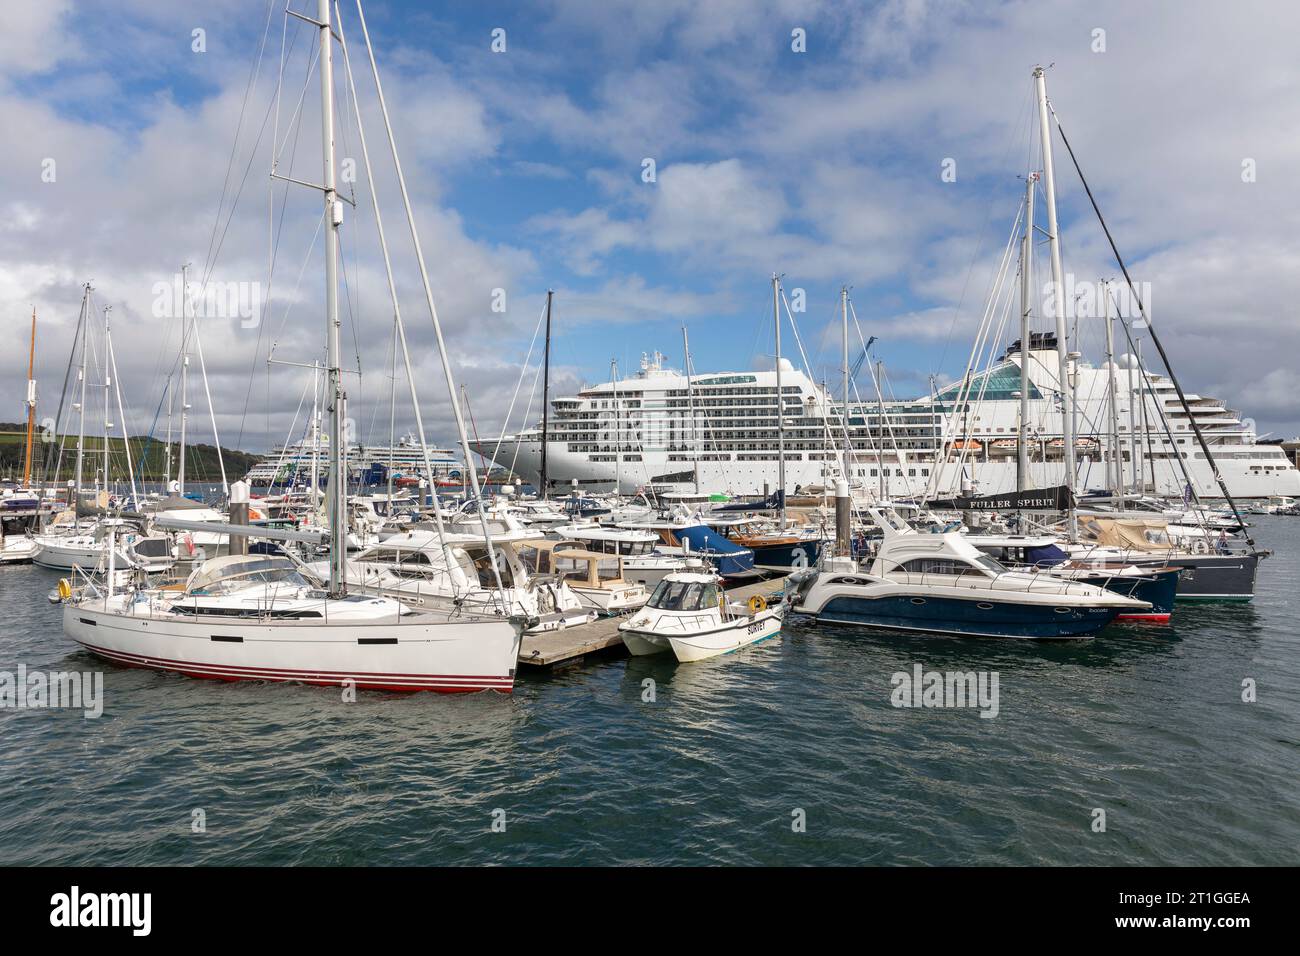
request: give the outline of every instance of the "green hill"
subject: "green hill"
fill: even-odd
[[[137,480],[162,481],[165,476],[166,442],[147,436],[137,436],[130,439]],[[21,477],[26,427],[24,423],[0,422],[0,477]],[[191,444],[186,447],[186,479],[198,481],[220,481],[216,447],[204,444]],[[224,447],[221,451],[228,479],[232,481],[243,477],[260,456]],[[49,475],[48,480],[65,481],[74,477],[76,458],[76,434],[63,436],[63,463],[58,476]],[[38,433],[34,442],[33,476],[38,476],[48,452],[51,470],[58,455],[58,437],[44,443]],[[86,435],[84,474],[91,477],[103,459],[103,436]],[[126,479],[127,471],[120,437],[109,440],[110,473],[113,479]],[[173,478],[178,464],[179,445],[172,442]]]

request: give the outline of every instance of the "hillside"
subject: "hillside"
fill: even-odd
[[[165,476],[165,442],[146,436],[130,438],[133,462],[137,468],[137,480],[162,481]],[[0,477],[21,477],[25,427],[23,423],[0,422]],[[220,481],[216,447],[200,443],[186,446],[186,478],[198,481]],[[229,481],[243,477],[260,456],[224,447],[221,451]],[[64,437],[63,465],[59,476],[50,475],[49,480],[66,481],[74,476],[76,452],[76,434]],[[84,473],[93,475],[103,454],[102,436],[86,435]],[[110,468],[113,478],[126,478],[126,467],[120,439],[114,438],[109,442]],[[54,447],[50,467],[57,456],[58,438],[43,444],[38,433],[34,447],[33,475],[38,476],[48,447]],[[173,442],[173,478],[175,474],[179,445]],[[138,472],[143,455],[143,473]]]

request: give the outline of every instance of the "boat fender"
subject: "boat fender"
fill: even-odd
[[[761,595],[753,595],[747,603],[748,608],[751,614],[757,614],[763,611],[767,608],[767,600]]]
[[[65,601],[71,597],[72,593],[72,589],[69,580],[65,578],[61,578],[58,583],[57,588],[57,592],[60,600]]]

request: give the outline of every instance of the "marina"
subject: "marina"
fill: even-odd
[[[5,269],[0,293],[29,295],[9,338],[24,354],[3,368],[22,420],[0,424],[0,781],[0,864],[76,866],[1131,866],[1294,866],[1300,846],[1300,596],[1300,459],[1290,346],[1259,332],[1214,362],[1203,357],[1212,302],[1183,286],[1213,255],[1172,245],[1185,225],[1134,206],[1121,154],[1097,122],[1098,73],[1077,60],[989,72],[978,94],[1020,119],[973,119],[1007,148],[963,142],[963,178],[896,188],[874,178],[914,160],[871,152],[860,131],[777,187],[750,154],[702,158],[653,128],[706,93],[668,92],[643,121],[585,127],[551,163],[521,158],[557,124],[673,84],[610,73],[588,88],[534,98],[529,76],[558,68],[538,51],[574,24],[492,31],[492,47],[448,50],[442,22],[376,1],[293,0],[221,35],[222,81],[163,57],[155,101],[174,107],[187,191],[158,200],[168,210],[219,200],[210,238],[197,217],[115,272],[85,249],[50,273]],[[850,109],[803,117],[794,92],[751,121],[818,144]],[[627,156],[656,151],[634,176],[590,155],[589,139]],[[813,68],[781,82],[810,97],[835,74]],[[945,224],[921,243],[902,223],[915,214]],[[250,70],[241,98],[225,76],[233,61]],[[135,285],[162,268],[146,313]],[[894,214],[860,190],[906,196]],[[731,56],[702,43],[686,59]],[[726,44],[754,42],[736,23]]]

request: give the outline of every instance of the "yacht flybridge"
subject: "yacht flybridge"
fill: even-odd
[[[328,419],[327,504],[329,570],[318,583],[287,559],[243,554],[212,557],[200,564],[183,584],[160,587],[134,583],[117,588],[115,528],[108,528],[106,581],[80,587],[64,604],[64,633],[93,652],[119,663],[223,680],[293,681],[407,691],[511,691],[525,619],[509,613],[498,565],[489,561],[489,581],[502,613],[476,616],[461,609],[414,611],[393,598],[349,593],[346,566],[347,515],[346,444],[342,439],[346,396],[341,365],[338,284],[339,233],[344,219],[344,202],[335,188],[335,40],[343,57],[350,104],[358,103],[343,23],[334,20],[331,0],[319,0],[313,25],[318,33],[323,179],[318,189],[323,196],[326,360],[325,373]],[[401,166],[394,146],[392,158],[466,460],[470,460],[468,440],[418,238]],[[399,334],[401,319],[363,128],[359,115],[355,125],[374,205]],[[387,109],[360,2],[357,15],[389,144],[394,144]],[[305,541],[311,534],[258,528],[255,536]],[[479,514],[486,549],[493,552],[492,536],[480,507]],[[234,533],[233,549],[246,546],[246,533]],[[469,469],[474,495],[479,498],[477,474]],[[238,529],[228,524],[212,530],[232,534]],[[162,517],[155,524],[165,528],[171,519]],[[418,400],[413,402],[421,435]],[[414,400],[415,378],[407,374]],[[441,534],[441,513],[435,509]]]

